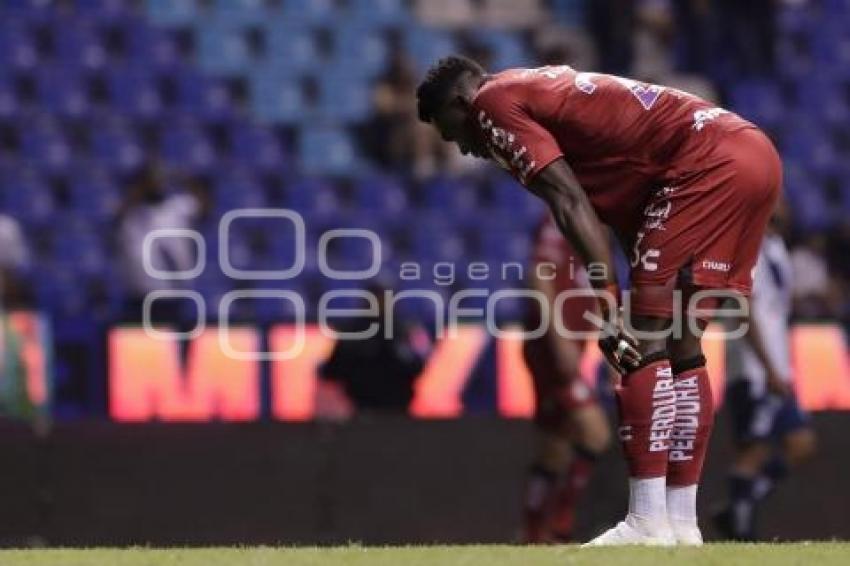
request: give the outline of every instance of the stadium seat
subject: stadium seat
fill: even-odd
[[[342,129],[331,127],[304,128],[300,134],[299,147],[299,155],[305,171],[315,174],[323,174],[347,176],[356,172],[359,167],[358,156],[352,139],[348,132]]]
[[[341,28],[337,29],[335,35],[335,55],[329,64],[335,73],[355,77],[376,78],[386,69],[389,58],[389,46],[384,36],[380,31],[364,27],[360,25],[346,25]]]
[[[186,27],[192,24],[200,14],[199,4],[201,0],[146,0],[147,14],[148,18],[156,25],[172,27]]]
[[[129,60],[157,69],[167,69],[175,67],[184,62],[183,51],[176,33],[169,29],[163,29],[147,25],[143,22],[133,20],[125,29],[125,52]]]
[[[178,111],[188,114],[192,114],[202,120],[210,122],[219,122],[230,118],[234,113],[236,104],[232,99],[230,91],[222,78],[205,76],[194,68],[181,65],[172,69],[167,76],[175,88],[175,101]]]
[[[232,25],[239,27],[246,27],[259,25],[265,21],[270,16],[266,0],[213,0],[212,9],[215,18],[228,22]]]
[[[245,31],[228,21],[205,21],[196,31],[198,45],[197,52],[198,61],[202,70],[215,76],[242,76],[253,63],[253,55]]]
[[[314,110],[311,103],[307,98],[301,82],[297,79],[287,78],[273,72],[267,72],[258,67],[251,80],[251,104],[254,115],[261,121],[276,124],[296,124],[311,118]]]
[[[264,24],[263,31],[266,45],[265,52],[265,61],[269,66],[269,71],[274,74],[282,74],[292,77],[296,77],[316,71],[316,65],[321,62],[321,55],[317,37],[310,29],[294,25],[291,21],[282,22],[271,20]]]
[[[409,22],[410,17],[405,0],[351,0],[350,4],[351,16],[351,20],[356,23],[371,26],[400,26]]]
[[[39,104],[44,109],[58,116],[74,118],[81,118],[88,114],[90,107],[87,86],[81,73],[74,69],[56,65],[39,67],[36,77]]]
[[[40,62],[37,48],[33,37],[19,21],[9,20],[0,22],[0,68],[22,70],[35,68]]]
[[[450,33],[436,30],[414,27],[405,36],[406,48],[420,72],[424,72],[434,61],[457,52],[457,46]]]
[[[370,115],[372,108],[372,87],[364,81],[352,76],[331,74],[320,77],[318,114],[327,122],[331,124],[338,123],[347,124],[364,122]]]
[[[174,124],[163,132],[160,147],[161,157],[172,166],[184,168],[194,171],[203,171],[208,169],[213,165],[216,158],[216,151],[203,131],[196,123],[188,120],[182,123]]]
[[[108,54],[96,28],[85,21],[76,20],[72,22],[57,19],[53,27],[53,38],[55,58],[62,65],[69,65],[91,70],[103,68],[108,63]]]
[[[110,69],[107,73],[107,80],[109,100],[114,110],[126,116],[151,119],[160,116],[163,110],[163,102],[153,73],[146,67],[139,65],[125,65]]]
[[[230,125],[229,130],[230,157],[243,164],[261,171],[285,170],[288,165],[288,157],[280,139],[271,129],[254,124],[237,122]]]

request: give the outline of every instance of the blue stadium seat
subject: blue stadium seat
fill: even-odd
[[[216,208],[222,213],[235,209],[248,208],[265,208],[267,204],[265,192],[262,186],[250,171],[230,163],[224,173],[216,176],[215,183],[215,198]]]
[[[70,210],[80,215],[85,215],[90,219],[99,223],[105,223],[114,218],[119,208],[121,199],[121,192],[112,177],[106,170],[100,169],[89,163],[85,163],[75,172],[69,182],[70,194]]]
[[[17,93],[13,77],[0,71],[0,119],[10,119],[19,114],[19,106]]]
[[[315,72],[317,65],[321,64],[321,59],[319,47],[315,34],[309,29],[293,26],[292,22],[281,22],[274,20],[269,20],[263,28],[266,40],[265,61],[269,64],[272,73],[294,77]]]
[[[40,120],[32,123],[26,128],[20,130],[21,156],[34,166],[38,166],[41,171],[58,172],[63,171],[73,163],[72,147],[61,129],[52,120]]]
[[[183,62],[183,58],[180,45],[175,34],[169,29],[163,29],[150,26],[137,20],[132,20],[125,28],[125,48],[127,57],[132,61],[156,69],[168,69],[178,66]]]
[[[322,216],[334,213],[338,210],[339,206],[337,195],[333,184],[325,179],[305,177],[288,184],[284,206],[305,215],[313,215]]]
[[[161,157],[172,166],[189,169],[195,171],[205,171],[215,164],[216,156],[216,151],[204,132],[196,123],[188,120],[182,123],[174,124],[163,132],[160,145]]]
[[[0,21],[0,68],[23,70],[35,68],[39,63],[39,57],[34,37],[29,33],[25,27],[15,20]]]
[[[111,22],[127,16],[132,11],[132,4],[131,0],[76,0],[74,4],[75,12],[79,15],[92,21],[103,22]]]
[[[205,21],[197,28],[196,35],[198,43],[197,52],[198,59],[201,69],[214,75],[227,76],[237,76],[244,75],[251,66],[254,60],[249,43],[244,31],[230,22],[224,21]]]
[[[478,208],[479,204],[477,187],[468,181],[445,176],[438,176],[426,182],[423,189],[426,204],[429,208],[442,210],[448,213],[458,213],[462,214],[466,211]]]
[[[176,97],[175,102],[178,110],[183,113],[194,115],[203,120],[211,122],[218,122],[231,117],[236,109],[229,90],[222,78],[206,76],[193,68],[181,65],[173,69],[170,74],[176,89]]]
[[[424,71],[438,59],[457,52],[457,45],[451,35],[447,32],[417,27],[413,27],[405,36],[406,48],[420,71]]]
[[[389,46],[385,38],[380,31],[355,25],[346,25],[335,32],[335,55],[331,64],[336,72],[350,76],[359,76],[373,78],[381,74],[386,69],[389,58]]]
[[[144,158],[144,150],[136,136],[134,130],[119,122],[111,124],[105,124],[97,128],[91,133],[89,151],[92,157],[103,165],[116,172],[129,172],[140,166]]]
[[[268,19],[270,15],[266,0],[214,0],[213,6],[214,16],[218,19],[225,20],[238,27],[256,26],[262,23]]]
[[[79,118],[86,116],[90,110],[90,102],[86,83],[84,82],[82,74],[75,69],[62,66],[52,65],[39,68],[36,75],[39,104],[46,110],[62,117]]]
[[[279,124],[296,124],[309,119],[313,114],[313,107],[307,99],[303,88],[299,80],[281,76],[272,72],[267,72],[260,68],[256,70],[251,80],[251,104],[254,115],[261,121]]]
[[[2,195],[2,209],[15,218],[24,223],[43,224],[49,221],[55,210],[55,203],[50,189],[45,180],[33,169],[22,170],[16,169],[6,171],[0,182],[0,195]]]
[[[230,150],[230,156],[242,164],[256,169],[260,171],[285,170],[288,165],[288,157],[280,139],[269,128],[247,123],[237,122],[231,125],[229,130]]]
[[[312,173],[348,176],[354,174],[359,168],[359,161],[355,146],[350,134],[346,130],[330,127],[303,128],[299,141],[299,155],[305,171]]]
[[[357,204],[363,210],[380,217],[390,217],[400,215],[407,212],[408,202],[406,191],[403,184],[399,179],[386,175],[377,176],[373,175],[364,177],[355,182],[355,196]]]
[[[128,117],[155,118],[161,116],[163,109],[163,101],[157,86],[155,78],[151,70],[143,66],[129,65],[110,69],[107,73],[107,79],[110,103],[115,110]]]
[[[56,19],[54,23],[53,30],[54,52],[59,62],[63,65],[80,67],[85,69],[94,70],[103,68],[108,63],[108,54],[95,28],[84,20],[76,19],[72,21],[67,21],[63,19]]]
[[[187,27],[195,22],[200,13],[199,0],[146,0],[147,16],[154,24],[163,26],[176,27]]]
[[[486,29],[488,30],[471,34],[475,41],[489,49],[492,54],[492,69],[496,71],[508,68],[528,66],[533,60],[528,54],[521,38],[515,34],[504,30]]]
[[[777,124],[784,116],[786,109],[786,104],[776,84],[771,81],[754,79],[747,81],[740,81],[733,86],[732,93],[732,105],[736,111],[744,117],[762,125],[770,125]]]
[[[373,107],[372,102],[372,87],[364,81],[354,77],[343,75],[323,75],[320,79],[320,94],[318,111],[321,117],[325,120],[332,123],[359,123],[364,121],[368,118]]]
[[[332,24],[339,16],[335,0],[282,0],[282,5],[279,15],[284,21],[294,23],[300,25],[306,24],[327,26]]]
[[[351,0],[349,5],[351,10],[351,19],[358,24],[370,26],[400,26],[410,22],[411,16],[406,0]]]

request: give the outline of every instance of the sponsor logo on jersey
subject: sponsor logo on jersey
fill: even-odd
[[[701,262],[701,267],[706,270],[717,271],[726,273],[732,270],[732,263],[706,259]]]
[[[528,174],[534,169],[536,162],[529,156],[527,147],[518,143],[514,134],[496,126],[483,109],[478,116],[479,124],[487,140],[492,158],[503,168],[516,174],[520,181],[525,183]]]
[[[700,132],[706,125],[708,123],[714,120],[723,114],[727,113],[727,111],[718,107],[702,110],[695,111],[693,115],[694,119],[693,129]]]

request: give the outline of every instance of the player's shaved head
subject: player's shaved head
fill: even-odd
[[[432,122],[436,114],[448,103],[459,94],[460,83],[465,79],[479,79],[486,74],[485,69],[474,60],[461,56],[451,56],[441,59],[429,69],[424,79],[417,89],[418,110],[419,118],[424,122]]]

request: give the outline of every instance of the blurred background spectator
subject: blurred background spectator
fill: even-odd
[[[367,290],[375,300],[377,316],[365,316],[348,320],[340,324],[337,330],[341,335],[330,356],[320,368],[324,392],[318,397],[324,405],[317,408],[319,414],[340,418],[353,412],[406,414],[414,393],[415,381],[421,372],[430,350],[430,339],[425,329],[420,325],[386,310],[386,288],[375,284]],[[346,339],[345,335],[364,334],[371,336],[367,339]]]
[[[151,239],[144,245],[151,232],[163,230],[186,231],[197,227],[209,209],[208,193],[199,182],[190,182],[188,189],[177,189],[171,194],[167,193],[161,173],[148,166],[134,179],[118,212],[118,236],[124,286],[126,294],[124,320],[138,322],[142,320],[142,310],[145,297],[151,292],[184,288],[186,281],[165,275],[156,277],[152,270],[163,272],[191,272],[199,260],[198,254],[203,252],[195,241],[185,235],[173,234]],[[152,303],[150,316],[153,322],[174,322],[179,320],[179,308],[182,300],[164,297]]]

